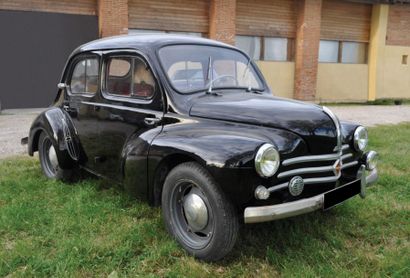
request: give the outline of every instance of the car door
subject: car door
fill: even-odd
[[[98,142],[100,146],[99,152],[98,171],[111,178],[119,180],[124,176],[122,171],[125,158],[132,155],[137,165],[134,170],[140,172],[140,177],[146,177],[147,155],[150,143],[145,137],[153,137],[152,133],[159,133],[161,129],[160,121],[163,115],[162,94],[157,81],[146,58],[133,51],[112,51],[103,53],[103,67],[101,97],[98,114],[100,129]],[[151,136],[143,136],[149,132]]]
[[[92,170],[95,170],[96,162],[94,159],[98,152],[97,146],[95,143],[99,135],[98,124],[98,112],[93,104],[98,101],[99,96],[98,92],[100,88],[100,63],[101,57],[98,52],[82,54],[72,59],[69,66],[66,83],[66,97],[62,108],[67,111],[71,118],[77,132],[81,146],[81,154],[80,158],[83,165]]]

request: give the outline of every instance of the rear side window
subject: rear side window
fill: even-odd
[[[106,81],[106,90],[109,94],[118,96],[142,99],[149,99],[153,97],[156,85],[154,77],[149,67],[141,58],[125,56],[123,57],[112,57],[107,60]]]
[[[78,61],[74,67],[71,79],[70,86],[70,90],[72,94],[96,94],[98,86],[99,60],[96,58],[86,58]]]

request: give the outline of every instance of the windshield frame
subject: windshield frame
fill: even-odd
[[[160,55],[160,51],[164,48],[171,46],[179,46],[177,45],[186,46],[205,46],[225,49],[238,52],[244,56],[250,62],[250,66],[253,70],[255,74],[259,79],[261,84],[261,88],[251,88],[254,90],[261,92],[267,92],[267,85],[264,77],[257,66],[256,66],[254,62],[246,53],[241,50],[237,48],[223,45],[219,45],[203,43],[172,43],[170,44],[163,45],[156,50],[156,54],[161,70],[164,75],[167,82],[172,89],[180,95],[191,95],[196,94],[201,92],[205,92],[209,89],[206,87],[200,89],[184,92],[179,91],[173,84],[165,69],[163,62]],[[234,87],[213,87],[213,90],[220,92],[220,90],[248,90],[249,87],[245,86],[241,87],[236,86]]]

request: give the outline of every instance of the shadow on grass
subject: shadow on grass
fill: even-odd
[[[337,221],[338,215],[338,209],[326,212],[315,212],[308,214],[270,222],[254,224],[242,224],[240,231],[240,235],[233,251],[226,260],[222,261],[220,265],[226,265],[239,260],[243,260],[243,257],[253,258],[265,260],[272,264],[280,264],[280,261],[289,259],[292,260],[298,257],[303,260],[303,256],[317,257],[316,251],[322,252],[323,248],[328,248],[328,237],[329,231],[336,230],[340,230],[344,224]]]

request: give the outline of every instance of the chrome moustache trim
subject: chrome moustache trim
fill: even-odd
[[[342,154],[342,152],[337,152],[339,153],[320,155],[316,155],[304,156],[293,158],[288,159],[283,161],[282,165],[285,166],[301,163],[311,162],[340,160],[342,163],[342,169],[343,169],[357,165],[359,162],[355,161],[347,163],[343,163],[343,161],[350,158],[354,155],[351,153]],[[282,178],[290,176],[305,174],[327,172],[332,171],[334,167],[331,165],[329,166],[311,167],[307,167],[290,170],[282,172],[278,174],[278,178]],[[348,149],[350,145],[343,145],[341,149],[344,150]]]
[[[320,155],[315,155],[301,156],[284,160],[282,163],[283,166],[286,166],[299,163],[311,162],[322,161],[329,161],[337,159],[341,157],[340,151],[336,153]],[[343,151],[349,149],[349,145],[347,144],[341,147],[342,152]],[[347,154],[342,156],[343,160],[351,156],[351,154]]]
[[[293,176],[306,174],[319,173],[334,172],[334,175],[330,176],[311,178],[304,178],[304,184],[315,184],[324,183],[335,182],[341,177],[341,172],[336,171],[337,162],[340,161],[341,163],[341,170],[342,170],[358,165],[359,161],[354,161],[345,163],[345,160],[350,158],[354,155],[351,153],[342,154],[344,150],[350,149],[348,144],[341,146],[341,151],[332,154],[303,156],[289,159],[283,161],[282,165],[286,166],[300,163],[324,161],[336,161],[333,165],[326,166],[312,167],[307,167],[299,168],[282,172],[278,174],[278,178],[284,178]],[[288,181],[280,184],[275,185],[268,188],[269,192],[272,193],[282,189],[288,187]]]

